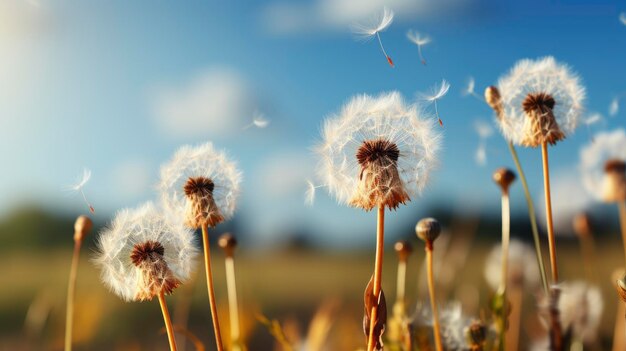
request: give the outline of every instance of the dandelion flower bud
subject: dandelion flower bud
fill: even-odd
[[[617,202],[626,200],[626,163],[620,159],[610,159],[605,163],[604,168],[603,193],[602,191],[604,201],[609,202]]]
[[[501,120],[503,110],[502,101],[500,93],[497,87],[493,86],[490,86],[486,88],[484,95],[485,95],[485,99],[487,103],[496,113],[497,118]]]
[[[86,235],[90,232],[93,226],[93,222],[92,221],[89,217],[83,215],[78,217],[75,223],[74,227],[75,231],[74,236],[74,241],[82,241]]]
[[[432,218],[426,218],[419,221],[416,226],[416,231],[417,237],[426,242],[431,243],[435,241],[440,234],[441,230],[440,224],[436,219]]]
[[[509,169],[505,168],[500,168],[494,172],[493,176],[493,180],[499,185],[502,190],[503,194],[508,194],[508,190],[510,186],[516,178],[515,173]]]
[[[410,255],[412,253],[413,249],[410,243],[406,241],[398,241],[394,244],[394,248],[397,253],[400,260],[401,261],[406,261]]]
[[[626,303],[626,275],[620,279],[619,278],[616,282],[616,286],[619,297]]]
[[[470,346],[482,346],[486,339],[487,333],[487,329],[484,323],[480,320],[473,320],[470,325],[466,329],[466,337]]]
[[[234,254],[234,249],[235,251],[237,245],[237,241],[235,237],[230,233],[225,233],[220,237],[218,241],[218,245],[223,249],[228,257],[232,257]]]
[[[590,216],[586,213],[583,212],[575,216],[573,220],[573,228],[575,233],[580,237],[584,237],[591,236],[593,232],[592,226],[592,222]]]

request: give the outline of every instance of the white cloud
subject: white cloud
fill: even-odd
[[[258,105],[258,99],[245,79],[237,72],[229,68],[213,68],[195,76],[182,86],[163,88],[158,90],[152,102],[157,125],[168,135],[178,137],[203,136],[229,136],[239,131],[251,120]]]
[[[257,172],[258,184],[255,184],[255,188],[259,189],[264,195],[264,197],[280,198],[289,197],[291,198],[298,197],[299,203],[303,203],[305,191],[308,188],[307,179],[312,177],[313,171],[311,157],[298,153],[288,153],[276,154],[263,161]]]
[[[365,20],[379,12],[386,6],[390,8],[396,13],[396,17],[401,20],[420,18],[437,14],[443,12],[448,12],[465,8],[470,4],[477,2],[472,0],[440,0],[436,1],[424,0],[316,0],[305,3],[300,2],[296,3],[279,0],[269,4],[262,13],[261,20],[266,29],[273,33],[280,34],[285,34],[312,31],[344,29],[358,21]]]

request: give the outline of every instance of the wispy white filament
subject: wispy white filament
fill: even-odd
[[[436,116],[440,125],[443,126],[443,123],[438,112],[438,108],[437,101],[447,94],[450,88],[450,84],[444,79],[443,79],[439,87],[435,86],[433,89],[433,93],[429,95],[427,94],[422,94],[422,98],[427,101],[434,103],[435,111]]]
[[[359,38],[364,39],[369,39],[375,36],[377,37],[381,50],[384,55],[387,59],[390,65],[393,67],[393,62],[390,57],[386,52],[382,43],[380,36],[380,32],[384,31],[390,26],[393,21],[394,15],[393,11],[386,7],[384,7],[383,12],[376,21],[369,24],[356,24],[352,26],[352,30]]]
[[[266,118],[264,114],[258,111],[255,111],[253,117],[252,122],[243,128],[247,129],[254,126],[255,127],[261,129],[266,128],[270,123],[270,121]]]
[[[82,175],[76,183],[70,186],[69,185],[69,189],[80,193],[85,203],[88,207],[91,213],[95,213],[95,211],[94,207],[90,204],[85,195],[84,190],[83,190],[85,186],[89,181],[91,177],[91,170],[84,168],[83,171]]]
[[[431,42],[431,38],[427,36],[422,36],[420,33],[410,30],[407,33],[407,38],[416,45],[417,44],[419,57],[423,65],[426,65],[426,61],[422,53],[422,46],[423,46]]]

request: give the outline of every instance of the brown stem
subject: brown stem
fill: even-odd
[[[542,154],[544,182],[544,187],[546,211],[546,216],[548,235],[550,258],[553,284],[558,284],[558,272],[555,242],[555,238],[553,226],[550,185],[548,151],[548,144],[544,141],[541,146],[542,148]]]
[[[73,326],[74,304],[74,300],[77,276],[77,272],[79,260],[80,251],[82,240],[75,240],[75,242],[72,259],[69,278],[67,294],[66,311],[65,347],[64,350],[67,351],[72,351],[72,336]]]
[[[597,278],[595,274],[595,244],[594,240],[593,235],[585,235],[580,238],[581,252],[583,259],[584,268],[586,276],[588,281],[597,281]]]
[[[625,260],[626,258],[626,201],[619,201],[618,204],[619,212],[619,216],[621,231],[623,242],[625,254]]]
[[[159,303],[161,308],[168,337],[170,349],[172,351],[176,351],[177,347],[175,339],[174,332],[170,316],[165,299],[163,291],[158,296]]]
[[[510,313],[508,320],[510,321],[509,327],[507,328],[506,335],[506,351],[517,351],[519,348],[519,343],[520,325],[523,297],[523,290],[521,284],[516,283],[511,285],[510,289],[508,291],[508,295],[511,302]]]
[[[203,223],[202,228],[202,232],[204,252],[204,259],[208,292],[215,337],[217,349],[219,351],[223,351],[223,346],[222,342],[220,329],[216,302],[215,297],[213,280],[211,268],[210,255],[210,250],[208,234],[208,225]]]
[[[427,276],[430,299],[431,307],[433,315],[433,326],[435,343],[437,351],[443,351],[439,321],[437,306],[436,301],[434,278],[433,269],[433,241],[427,241],[426,244],[427,272]]]
[[[563,341],[562,328],[560,322],[560,312],[558,308],[558,304],[560,297],[560,291],[556,288],[552,288],[550,294],[550,320],[551,324],[550,333],[550,351],[563,351]]]
[[[376,251],[375,265],[373,287],[374,300],[379,302],[380,290],[381,292],[382,271],[383,264],[384,242],[384,206],[378,206],[377,223],[377,228]],[[370,327],[368,339],[368,351],[372,351],[374,348],[374,327],[376,323],[378,310],[377,303],[372,308],[370,322]]]
[[[626,305],[620,300],[618,303],[618,310],[617,310],[615,326],[614,331],[613,344],[612,351],[623,351],[626,347],[626,338],[625,327],[626,323],[625,319],[626,309]]]

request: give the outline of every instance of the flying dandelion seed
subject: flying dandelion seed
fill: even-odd
[[[255,111],[253,117],[252,122],[243,128],[245,129],[252,128],[250,127],[255,127],[261,129],[266,128],[270,123],[270,121],[266,118],[264,114],[259,111]]]
[[[312,181],[308,180],[307,181],[307,189],[305,195],[305,204],[311,206],[314,204],[316,193],[316,189],[320,186],[316,186]]]
[[[382,16],[380,16],[376,22],[371,25],[365,25],[357,24],[353,25],[352,29],[353,33],[361,38],[365,39],[369,39],[375,36],[377,37],[381,50],[388,62],[391,67],[394,67],[394,63],[390,56],[387,53],[383,45],[381,40],[380,33],[387,29],[393,21],[394,15],[393,11],[384,6]]]
[[[617,97],[613,98],[609,106],[609,115],[612,117],[616,116],[618,114],[619,110],[619,99],[620,98]]]
[[[474,77],[470,76],[467,81],[467,84],[465,88],[462,92],[462,96],[471,96],[481,101],[485,100],[475,92],[475,81]]]
[[[87,206],[92,214],[95,214],[95,210],[93,206],[91,205],[87,199],[83,190],[85,185],[87,184],[91,177],[91,172],[89,169],[85,168],[83,171],[82,177],[80,178],[78,182],[68,187],[69,190],[78,192],[81,194],[84,201]]]
[[[479,141],[478,146],[475,153],[475,160],[478,165],[483,166],[487,164],[486,141],[493,133],[493,129],[487,122],[480,120],[476,120],[474,123],[474,128],[479,137]]]
[[[432,41],[430,37],[426,36],[422,36],[420,33],[410,30],[407,33],[407,38],[416,45],[417,45],[419,57],[423,65],[426,65],[426,61],[422,53],[422,46],[426,45]]]
[[[438,119],[439,126],[443,126],[443,122],[438,112],[438,108],[437,101],[447,94],[450,88],[450,84],[444,79],[443,79],[439,88],[435,87],[433,90],[433,94],[431,95],[422,94],[422,98],[426,101],[434,103],[436,116]]]
[[[624,25],[626,25],[626,12],[621,12],[619,18],[620,22]]]

